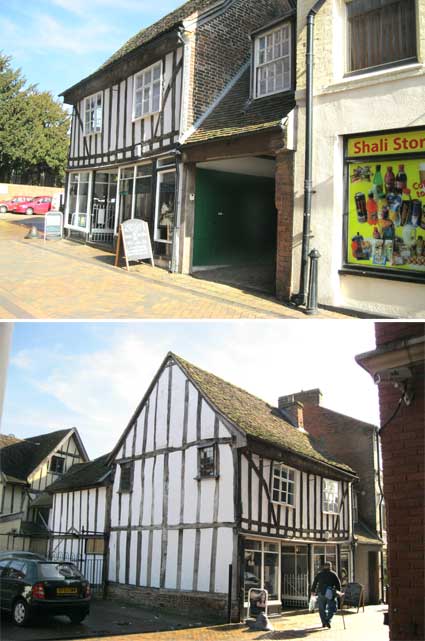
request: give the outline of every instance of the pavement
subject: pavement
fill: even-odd
[[[387,610],[387,606],[367,606],[357,614],[355,610],[346,610],[343,618],[340,612],[334,617],[330,631],[321,627],[318,613],[288,613],[278,618],[271,619],[274,630],[270,632],[261,632],[252,630],[245,624],[216,625],[211,622],[196,618],[196,612],[190,617],[181,615],[162,609],[146,609],[109,601],[98,601],[93,604],[90,615],[82,624],[76,625],[71,624],[66,617],[56,617],[47,622],[41,623],[22,629],[15,626],[3,616],[2,621],[2,641],[57,641],[62,640],[77,641],[81,639],[93,640],[101,638],[105,641],[252,641],[304,639],[314,641],[388,641],[389,635],[388,626],[383,625],[383,613]]]
[[[132,266],[129,273],[122,268],[114,268],[114,255],[100,249],[66,240],[24,239],[29,227],[34,224],[42,230],[43,216],[0,215],[0,319],[147,319],[151,318],[210,319],[310,319],[304,313],[290,306],[284,306],[274,298],[224,284],[200,280],[187,275],[175,274],[144,264]],[[350,318],[341,314],[322,310],[313,318],[334,319]]]

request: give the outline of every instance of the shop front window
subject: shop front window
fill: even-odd
[[[134,167],[130,168],[126,168],[121,171],[120,182],[120,218],[121,222],[128,220],[132,217],[133,196],[134,178]]]
[[[351,552],[349,548],[341,548],[340,557],[340,564],[339,573],[341,584],[342,590],[350,581],[350,564]]]
[[[71,226],[86,229],[88,206],[88,200],[90,176],[89,172],[82,172],[80,173],[72,173],[70,177],[68,211],[68,224]]]
[[[135,208],[134,217],[144,220],[149,223],[152,218],[152,164],[137,166],[135,188]]]
[[[329,562],[332,564],[332,568],[335,572],[336,566],[336,545],[328,545],[318,546],[314,545],[313,548],[313,572],[314,576],[321,570],[325,562]]]
[[[346,161],[347,195],[345,268],[352,272],[374,273],[403,280],[423,281],[425,276],[425,130],[421,129],[351,137],[346,140]]]
[[[264,543],[264,587],[268,592],[269,600],[278,600],[279,596],[279,545],[277,544]]]
[[[159,242],[171,243],[173,238],[173,232],[175,220],[176,190],[176,173],[174,169],[162,171],[158,174],[157,183],[157,194],[155,234],[154,239]]]
[[[279,600],[279,584],[280,562],[280,544],[246,539],[245,545],[244,582],[245,597],[245,601],[248,602],[248,593],[251,588],[267,590],[269,602]]]

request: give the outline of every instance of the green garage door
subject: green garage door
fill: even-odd
[[[193,267],[247,264],[269,262],[274,261],[276,250],[276,211],[274,202],[275,192],[275,179],[197,169]]]

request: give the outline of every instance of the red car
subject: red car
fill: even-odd
[[[5,213],[8,211],[12,211],[15,206],[22,203],[28,202],[33,200],[33,196],[17,196],[9,200],[1,201],[0,204],[0,213]]]
[[[52,206],[52,196],[39,196],[34,198],[29,201],[22,202],[15,204],[12,210],[15,213],[24,213],[28,215],[37,214],[44,214],[51,210]]]

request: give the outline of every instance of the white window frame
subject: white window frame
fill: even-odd
[[[292,48],[292,22],[289,21],[259,35],[255,37],[254,46],[254,62],[253,85],[253,94],[255,99],[263,98],[269,96],[288,91],[292,88],[292,80],[293,74],[292,65],[293,61]],[[259,73],[261,68],[265,68],[281,60],[284,61],[285,59],[289,60],[289,84],[273,91],[267,91],[264,93],[260,93],[259,88]],[[280,56],[264,62],[260,62],[260,42],[264,37],[267,41],[268,36],[273,35],[286,29],[288,33],[288,54]]]
[[[261,556],[261,587],[258,589],[264,589],[264,556],[268,551],[264,551],[264,544],[270,543],[277,544],[278,548],[277,552],[271,552],[272,554],[276,554],[278,557],[278,600],[269,600],[269,605],[273,605],[281,603],[281,566],[282,546],[282,542],[276,539],[264,539],[250,534],[246,536],[245,541],[244,551],[260,552]],[[250,550],[249,545],[246,545],[246,542],[252,540],[261,543],[261,550]],[[244,600],[244,607],[248,607],[249,603]]]
[[[339,514],[340,510],[339,499],[340,501],[340,487],[338,481],[324,478],[323,481],[322,506],[322,512],[325,514]],[[336,500],[332,503],[325,498],[325,493],[329,491],[326,487],[327,484],[332,484],[334,489],[336,484]],[[333,504],[336,509],[331,509]]]
[[[160,180],[161,175],[168,173],[174,173],[176,176],[176,182],[177,180],[177,172],[175,167],[168,169],[162,169],[158,171],[157,170],[156,189],[155,214],[154,221],[154,229],[153,240],[156,242],[163,243],[171,245],[173,241],[171,240],[166,240],[157,238],[157,227],[159,211],[159,204],[160,192],[159,188]],[[176,221],[174,221],[173,231],[175,227]],[[175,205],[177,208],[177,204],[175,201]],[[176,210],[174,213],[176,214]],[[177,181],[176,186],[177,188]]]
[[[103,126],[103,92],[97,92],[91,95],[84,98],[84,136],[95,135],[102,132]],[[95,125],[93,129],[93,120],[90,120],[91,126],[90,130],[87,129],[87,102],[94,98],[95,98],[96,106],[95,106],[93,115],[96,119],[97,107],[97,100],[100,95],[100,109],[101,115],[100,122],[100,126]],[[89,111],[92,111],[91,106]]]
[[[163,65],[162,61],[158,61],[148,67],[135,74],[133,80],[133,93],[132,116],[133,122],[161,112],[162,107],[163,89]],[[148,85],[150,89],[149,108],[148,112],[143,112],[143,94],[144,84],[138,89],[136,89],[136,82],[139,77],[143,78],[145,74],[149,73],[151,70],[152,76],[150,84]],[[153,76],[155,68],[159,66],[160,70],[159,85],[160,83],[159,105],[157,110],[153,108]],[[142,92],[141,108],[141,112],[138,116],[136,113],[136,94]]]
[[[284,505],[290,508],[295,508],[296,502],[296,471],[292,468],[280,463],[272,463],[273,467],[272,474],[272,486],[270,489],[272,503],[280,505]],[[288,484],[287,499],[290,494],[293,498],[293,504],[287,501],[277,500],[274,499],[274,479],[278,477],[281,481],[284,480]],[[287,479],[282,479],[281,473],[279,475],[275,474],[275,470],[279,470],[280,473],[284,470],[289,474]],[[294,475],[292,481],[289,477],[290,474]],[[279,493],[280,498],[282,493],[282,492],[280,488]],[[292,492],[289,492],[290,486],[292,486]]]
[[[91,203],[93,183],[93,171],[82,169],[78,171],[73,171],[69,173],[65,218],[66,222],[64,224],[65,228],[83,232],[89,232],[90,227],[91,207]],[[68,223],[69,215],[71,180],[71,176],[83,173],[89,173],[87,212],[76,211],[78,212],[71,212],[76,216],[84,214],[86,215],[86,226],[82,227]],[[80,182],[77,189],[77,201],[79,206],[79,196]]]

